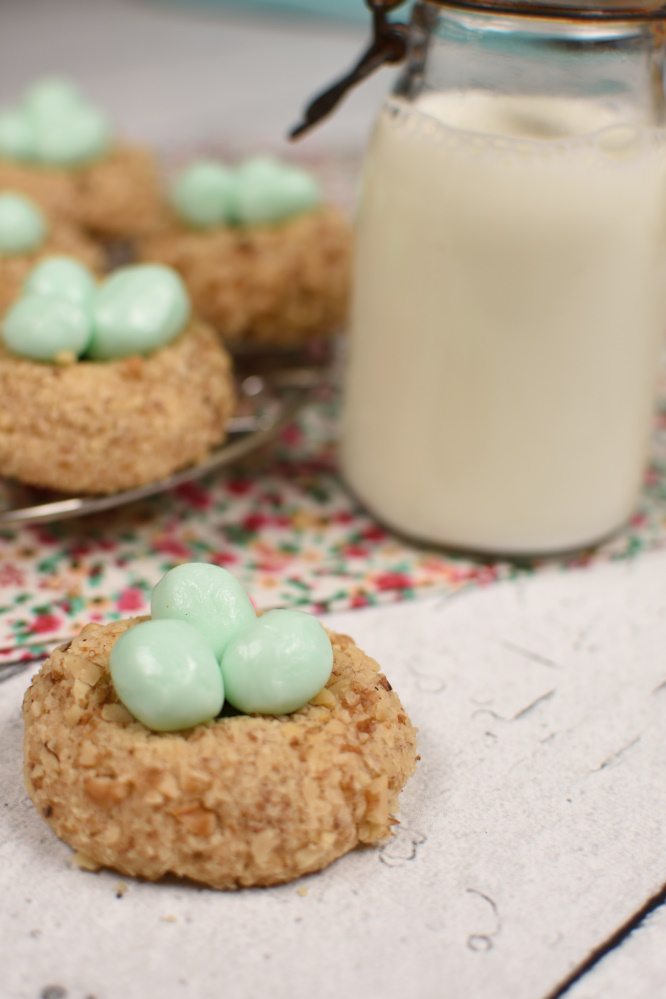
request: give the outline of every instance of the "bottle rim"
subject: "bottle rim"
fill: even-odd
[[[556,0],[544,3],[539,0],[420,0],[426,4],[472,12],[539,18],[555,20],[564,19],[573,21],[606,22],[666,21],[666,4],[655,5],[653,0],[638,0],[635,6],[628,6],[610,1],[604,4],[596,3],[592,0],[588,3],[584,0],[578,3],[574,0]]]

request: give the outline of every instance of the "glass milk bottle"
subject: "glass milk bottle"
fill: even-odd
[[[624,524],[635,505],[645,466],[655,400],[659,352],[666,321],[666,133],[663,82],[663,25],[650,14],[548,10],[548,16],[533,16],[536,8],[486,9],[418,2],[409,34],[407,67],[380,114],[368,149],[362,181],[350,350],[345,394],[341,451],[343,474],[354,493],[383,523],[414,538],[478,552],[517,555],[553,553],[594,543]]]

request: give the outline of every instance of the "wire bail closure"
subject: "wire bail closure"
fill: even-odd
[[[370,46],[350,72],[315,98],[306,108],[302,122],[289,133],[290,140],[298,139],[330,114],[349,90],[364,80],[383,65],[400,63],[407,57],[409,28],[405,23],[389,21],[387,14],[402,4],[406,0],[364,0],[373,17],[373,36]],[[666,22],[666,2],[657,0],[658,6],[621,7],[612,5],[618,0],[611,0],[606,6],[602,0],[595,6],[586,6],[587,0],[581,0],[582,6],[569,5],[573,0],[483,0],[428,0],[433,4],[498,15],[505,14],[540,18],[591,21],[622,21]]]
[[[314,99],[307,107],[304,113],[303,121],[290,132],[289,138],[293,140],[299,138],[331,113],[348,91],[361,82],[383,65],[401,63],[407,56],[408,25],[390,21],[387,16],[389,12],[402,4],[405,0],[365,0],[373,19],[373,36],[370,46],[350,72]]]

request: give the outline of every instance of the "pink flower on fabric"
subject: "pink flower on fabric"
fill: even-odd
[[[242,525],[244,529],[251,532],[255,532],[267,525],[268,518],[264,515],[259,513],[250,513],[242,520]]]
[[[452,583],[463,583],[469,581],[472,577],[473,570],[468,568],[456,567],[447,567],[448,580]]]
[[[290,424],[282,430],[281,439],[285,444],[292,445],[297,445],[302,441],[303,437],[302,432],[296,424]]]
[[[385,572],[375,577],[375,584],[379,590],[383,591],[408,589],[414,587],[414,580],[409,576],[403,573],[395,572]]]
[[[286,570],[289,565],[289,559],[285,558],[276,557],[274,558],[263,558],[256,562],[256,570],[266,573],[279,573]]]
[[[367,548],[359,545],[349,544],[343,550],[343,555],[347,558],[366,558],[369,553]]]
[[[175,538],[159,538],[154,541],[152,546],[154,551],[160,553],[169,555],[177,559],[188,560],[190,556],[189,548],[181,542],[176,539]]]
[[[211,553],[209,557],[210,562],[219,566],[224,567],[238,562],[238,556],[233,553],[220,551]]]
[[[448,573],[449,581],[454,584],[470,582],[480,586],[495,582],[498,577],[498,571],[497,567],[490,565],[475,565],[470,567],[463,567],[454,569]]]
[[[124,612],[129,612],[143,610],[147,604],[147,600],[143,591],[137,588],[128,588],[122,591],[117,601],[117,608]]]
[[[8,563],[4,565],[0,565],[0,585],[7,586],[13,585],[20,586],[25,585],[25,575],[17,566],[11,563]]]
[[[383,529],[377,525],[371,525],[362,532],[362,537],[370,541],[381,541],[387,538],[387,534]]]
[[[89,554],[93,549],[93,544],[89,541],[80,541],[72,544],[69,549],[69,556],[73,559],[78,559]]]
[[[58,544],[58,540],[50,530],[46,527],[38,525],[34,525],[32,528],[33,536],[40,544],[45,546]]]
[[[241,496],[246,495],[252,489],[252,483],[250,480],[242,479],[231,479],[226,482],[226,490],[234,495]]]
[[[41,614],[36,617],[29,629],[32,634],[41,634],[55,631],[61,628],[62,622],[60,618],[53,614]]]
[[[188,504],[198,510],[204,511],[209,509],[212,504],[212,497],[202,486],[196,483],[186,483],[178,487],[176,491],[179,497],[186,501]]]

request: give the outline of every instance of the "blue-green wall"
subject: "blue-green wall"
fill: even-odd
[[[363,0],[179,0],[180,3],[186,3],[191,6],[222,7],[235,8],[240,11],[268,11],[274,13],[305,13],[311,15],[322,15],[326,17],[342,20],[362,22],[369,22],[370,16]]]

